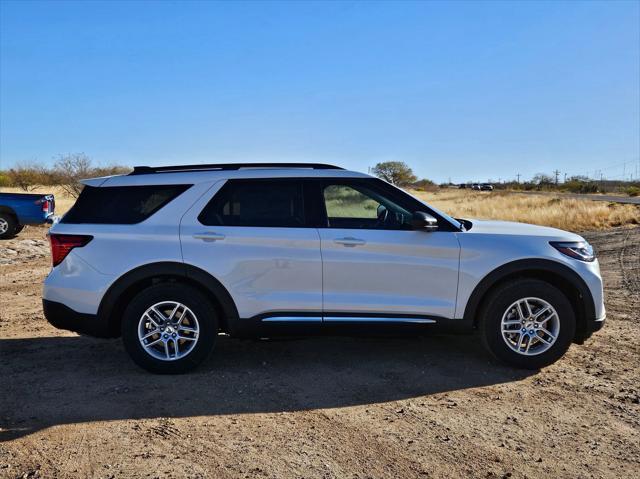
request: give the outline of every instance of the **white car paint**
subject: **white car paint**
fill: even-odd
[[[186,263],[208,271],[229,291],[242,319],[276,311],[418,314],[451,319],[461,318],[473,290],[484,277],[500,266],[521,259],[548,259],[570,268],[583,278],[592,295],[597,316],[604,317],[602,285],[597,261],[586,263],[566,257],[550,246],[549,241],[584,241],[580,236],[557,229],[498,221],[474,221],[470,231],[397,231],[306,228],[215,227],[201,225],[196,216],[227,180],[241,178],[370,178],[362,173],[339,170],[257,168],[232,171],[203,171],[110,177],[89,180],[87,184],[103,188],[131,185],[194,184],[190,188],[146,220],[135,225],[97,225],[57,223],[50,229],[53,234],[90,234],[95,238],[84,247],[74,249],[58,267],[54,267],[44,282],[43,299],[61,303],[79,313],[96,314],[105,293],[116,280],[137,267],[160,262]],[[356,246],[334,242],[346,237],[364,241]],[[205,237],[214,234],[221,238],[212,240]]]

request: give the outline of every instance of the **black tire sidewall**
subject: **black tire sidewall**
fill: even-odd
[[[8,223],[8,227],[6,232],[0,234],[0,239],[9,239],[17,234],[16,227],[17,229],[18,225],[15,219],[12,215],[4,213],[0,213],[0,218],[4,219]]]
[[[541,280],[528,279],[515,281],[497,288],[490,296],[486,302],[481,313],[480,330],[485,346],[498,359],[512,366],[527,369],[540,369],[553,363],[565,354],[572,342],[575,335],[576,321],[572,305],[563,292],[554,286]],[[543,353],[532,356],[525,356],[517,353],[509,348],[502,337],[501,326],[502,316],[509,306],[519,299],[526,297],[536,297],[544,300],[551,304],[557,312],[560,322],[560,331],[558,337],[552,347]]]
[[[180,374],[193,370],[209,356],[215,345],[218,331],[218,323],[214,307],[199,291],[187,285],[176,283],[163,283],[147,288],[134,297],[125,310],[122,325],[122,338],[126,350],[136,364],[148,371],[159,374]],[[198,320],[199,328],[198,340],[193,350],[183,358],[172,361],[164,361],[154,358],[145,351],[138,339],[138,323],[144,312],[152,305],[162,301],[175,301],[184,304],[192,310]]]

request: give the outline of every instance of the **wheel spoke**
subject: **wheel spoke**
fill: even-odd
[[[516,320],[511,320],[507,321],[503,321],[502,325],[505,326],[521,325],[522,323],[522,321]]]
[[[524,320],[526,317],[525,313],[523,312],[521,303],[519,301],[516,305],[517,310],[520,320]]]
[[[179,353],[178,344],[178,340],[177,338],[173,338],[172,340],[174,348],[174,356],[176,356],[177,357]]]
[[[526,348],[524,352],[527,353],[528,353],[532,342],[532,338],[528,336],[528,339]]]
[[[190,341],[197,341],[197,335],[196,337],[192,337],[188,336],[178,335],[178,339]]]
[[[156,334],[159,334],[159,330],[157,329],[155,329],[147,334],[140,339],[145,340],[152,336]]]
[[[187,308],[185,307],[182,311],[179,318],[176,322],[177,325],[181,325],[182,322],[184,318]]]
[[[147,313],[146,313],[142,316],[148,318],[151,323],[157,328],[159,328],[159,324]]]
[[[169,347],[168,346],[168,341],[166,342],[164,342],[165,355],[167,359],[170,359]]]
[[[189,327],[183,326],[179,326],[178,329],[178,331],[182,332],[186,332],[197,333],[198,331],[199,330]]]
[[[165,321],[167,320],[166,316],[157,309],[158,308],[152,307],[151,309],[158,317],[161,321]]]
[[[552,343],[541,336],[539,335],[541,334],[537,334],[536,336],[538,340],[539,340],[548,345],[551,345]]]
[[[533,318],[534,321],[537,321],[539,317],[540,317],[545,313],[548,311],[550,311],[551,307],[550,306],[546,306],[536,313]]]
[[[162,339],[161,337],[149,343],[145,344],[145,348],[146,346],[147,348],[156,344],[162,341]]]
[[[525,337],[525,335],[521,333],[519,338],[518,341],[517,346],[517,350],[520,352],[522,349],[523,342]]]
[[[177,311],[181,305],[182,304],[178,303],[173,310],[168,318],[167,317],[168,321],[174,320],[173,319]]]
[[[551,341],[555,340],[555,337],[551,332],[544,328],[540,328],[539,332],[540,331],[544,333],[549,337]]]
[[[551,314],[547,317],[546,318],[539,321],[538,322],[540,325],[541,326],[545,324],[551,319],[558,316],[557,315],[554,311],[552,314]]]

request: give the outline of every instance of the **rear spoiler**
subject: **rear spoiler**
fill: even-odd
[[[98,187],[105,183],[106,181],[115,176],[123,176],[121,175],[114,175],[110,176],[100,177],[84,179],[80,180],[80,183],[87,186]]]

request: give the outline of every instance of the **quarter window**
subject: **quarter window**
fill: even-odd
[[[61,218],[61,223],[78,224],[134,224],[139,223],[148,218],[191,186],[192,185],[145,185],[143,186],[133,186],[99,187],[85,186],[72,208]]]
[[[231,180],[225,184],[204,209],[198,218],[203,225],[220,226],[277,227],[305,227],[303,191],[302,181],[280,180],[237,181]]]

